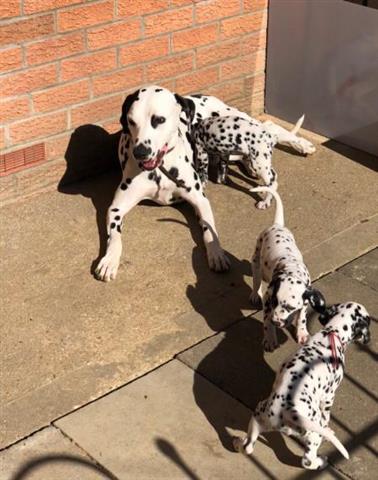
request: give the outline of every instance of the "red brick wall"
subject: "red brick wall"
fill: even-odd
[[[4,177],[31,166],[34,170],[48,163],[50,183],[55,180],[51,170],[55,170],[57,179],[65,164],[63,158],[70,135],[75,128],[85,123],[96,123],[113,132],[119,128],[120,109],[125,95],[141,85],[155,82],[183,94],[200,91],[210,93],[244,110],[259,114],[263,109],[267,0],[8,0],[0,3],[0,145],[1,153],[0,174]],[[6,188],[14,182],[7,178]],[[31,155],[22,153],[26,146]],[[44,179],[40,170],[36,177]],[[33,190],[32,181],[28,188]]]

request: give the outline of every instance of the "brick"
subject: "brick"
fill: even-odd
[[[169,7],[169,0],[118,0],[118,16],[123,17],[137,15],[143,15],[165,9]]]
[[[1,156],[2,158],[2,167],[0,172],[6,174],[13,173],[20,170],[44,161],[45,159],[45,151],[43,143],[39,143],[11,152],[7,153]]]
[[[26,57],[28,64],[35,65],[59,59],[82,52],[85,48],[84,41],[84,34],[80,32],[46,39],[42,41],[32,44],[26,47]]]
[[[195,13],[196,21],[200,23],[213,21],[220,18],[227,17],[241,13],[241,0],[209,0],[211,1],[202,2],[196,5]]]
[[[138,63],[150,60],[167,55],[169,51],[169,36],[159,37],[145,40],[120,48],[120,61],[121,65],[125,65],[129,64]]]
[[[70,140],[71,134],[69,133],[64,135],[54,136],[46,139],[45,143],[46,159],[49,160],[53,160],[58,158],[62,158],[64,157]]]
[[[252,97],[251,101],[250,102],[250,109],[251,115],[258,115],[264,112],[265,103],[264,92],[262,92]]]
[[[266,30],[262,30],[262,31],[243,37],[243,41],[241,43],[241,55],[247,55],[257,51],[266,49]]]
[[[198,67],[209,65],[233,58],[237,57],[241,54],[242,48],[242,43],[239,39],[223,42],[208,47],[204,47],[197,50],[196,55],[196,63]]]
[[[23,0],[23,8],[24,14],[32,14],[50,10],[55,9],[61,8],[69,6],[76,4],[83,3],[82,0]]]
[[[13,144],[23,143],[34,139],[43,137],[44,138],[65,131],[67,128],[67,111],[62,112],[55,112],[47,115],[31,117],[29,119],[12,124],[9,128],[10,132],[10,136]]]
[[[0,127],[0,148],[3,149],[4,149],[6,145],[5,138],[5,129],[4,127]]]
[[[57,12],[57,19],[58,31],[67,31],[76,29],[80,29],[111,21],[113,17],[114,6],[113,1],[105,1],[88,5],[81,5]]]
[[[143,77],[144,69],[140,66],[125,69],[96,77],[93,80],[93,94],[96,96],[100,96],[109,93],[121,92],[131,87],[136,86],[143,82]]]
[[[243,0],[243,8],[244,12],[254,12],[260,10],[269,8],[268,7],[268,0]]]
[[[244,77],[236,79],[229,82],[224,83],[211,86],[206,90],[206,94],[212,95],[219,98],[224,102],[228,102],[234,99],[244,96],[245,92],[245,84]]]
[[[193,68],[193,62],[194,58],[192,53],[184,53],[186,54],[177,55],[153,62],[147,66],[147,80],[148,82],[163,78],[167,78],[178,75],[192,70]]]
[[[147,16],[144,20],[145,28],[144,32],[146,37],[170,32],[188,27],[193,24],[193,6],[189,6],[179,9],[175,9],[161,13]]]
[[[0,51],[0,72],[8,72],[22,67],[22,51],[20,47],[16,47],[14,48],[10,48]]]
[[[89,30],[87,33],[88,45],[90,49],[95,49],[104,48],[110,46],[123,44],[141,38],[141,23],[140,19],[135,19],[114,23],[101,27]]]
[[[8,44],[17,44],[28,40],[32,40],[53,33],[54,29],[54,22],[52,14],[35,17],[22,20],[17,20],[7,23],[3,23],[0,27],[0,46]]]
[[[117,95],[89,102],[81,106],[73,107],[71,111],[71,121],[72,123],[71,128],[75,128],[85,123],[90,123],[99,122],[120,115],[122,104],[124,100],[124,95]]]
[[[260,51],[252,55],[248,55],[240,57],[225,63],[221,65],[220,79],[224,80],[234,78],[243,75],[249,75],[254,74],[265,69],[265,51]]]
[[[8,0],[0,2],[0,18],[2,19],[19,16],[21,13],[21,1],[19,0]]]
[[[248,77],[244,78],[245,90],[246,91],[248,95],[255,95],[258,93],[264,92],[265,86],[265,74],[262,73],[251,77]]]
[[[198,71],[188,74],[183,77],[176,80],[176,88],[180,93],[184,94],[191,93],[195,93],[202,90],[202,89],[215,83],[219,80],[219,71],[218,67],[212,67],[204,70]]]
[[[57,66],[53,64],[51,65],[47,65],[7,75],[0,78],[0,90],[3,96],[14,96],[29,93],[34,90],[46,87],[56,83],[57,79]]]
[[[218,25],[216,24],[209,25],[193,28],[173,33],[173,51],[180,51],[193,48],[215,42],[218,36]]]
[[[50,88],[41,92],[36,92],[32,97],[35,112],[44,112],[61,109],[66,106],[82,102],[88,99],[90,94],[89,80],[83,80],[73,83],[61,85],[57,87]]]
[[[0,101],[0,118],[2,123],[6,123],[15,120],[29,116],[30,110],[30,103],[29,98],[25,96],[26,97],[21,97],[10,100]]]
[[[61,79],[64,81],[85,77],[98,73],[106,72],[117,67],[117,61],[116,50],[114,49],[109,49],[99,52],[76,56],[70,59],[62,60],[61,65]]]
[[[266,22],[267,16],[265,11],[262,12],[254,13],[240,16],[229,19],[223,20],[221,23],[221,38],[225,38],[236,37],[256,31],[266,29]]]

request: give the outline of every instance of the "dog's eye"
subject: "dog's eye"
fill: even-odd
[[[159,125],[164,123],[166,120],[166,118],[162,116],[158,116],[154,115],[151,118],[151,124],[153,128],[155,128]]]
[[[137,124],[129,117],[128,120],[129,125],[134,126]]]

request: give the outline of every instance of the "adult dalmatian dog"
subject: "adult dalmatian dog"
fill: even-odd
[[[235,449],[246,454],[252,454],[256,440],[263,432],[278,430],[285,434],[297,437],[304,445],[305,451],[302,461],[302,466],[307,469],[323,469],[327,464],[327,458],[319,456],[317,452],[323,437],[333,443],[345,458],[349,458],[348,452],[329,427],[330,415],[336,392],[343,378],[345,366],[345,350],[350,343],[355,341],[365,343],[370,339],[369,327],[371,318],[363,305],[352,302],[330,306],[319,318],[324,328],[312,336],[310,340],[281,365],[270,395],[267,399],[259,403],[249,423],[247,437],[234,439]]]
[[[207,118],[198,122],[193,129],[197,152],[197,169],[202,181],[206,183],[208,179],[209,153],[215,155],[219,158],[220,174],[219,183],[226,183],[227,166],[230,153],[241,154],[244,165],[250,175],[262,181],[264,185],[276,190],[278,186],[277,174],[272,165],[272,159],[273,149],[278,140],[277,134],[269,132],[269,123],[267,127],[257,120],[228,115]],[[263,200],[257,202],[256,207],[263,210],[271,205],[272,195],[268,192]],[[295,136],[304,121],[304,114],[290,133]],[[306,150],[311,153],[311,149]]]
[[[120,140],[118,153],[123,173],[121,182],[116,191],[107,215],[107,227],[108,237],[106,253],[97,266],[95,272],[98,279],[108,282],[116,277],[122,251],[121,231],[123,217],[143,199],[148,199],[162,205],[169,205],[181,200],[186,200],[194,206],[203,230],[203,237],[210,268],[218,272],[228,270],[229,261],[220,245],[211,207],[204,193],[202,183],[196,171],[193,139],[191,133],[193,124],[204,118],[220,115],[238,115],[244,118],[251,118],[246,114],[225,104],[215,97],[199,95],[183,97],[155,84],[136,91],[127,97],[122,107],[121,123],[123,131]],[[278,133],[280,143],[292,146],[301,151],[313,146],[307,140],[295,138],[288,131],[272,123],[270,128]]]
[[[278,193],[269,187],[258,187],[250,190],[257,192],[269,192],[276,200],[276,211],[273,225],[261,232],[257,239],[256,246],[252,259],[253,290],[250,299],[255,304],[260,304],[260,293],[262,280],[268,286],[263,296],[264,326],[264,335],[263,346],[266,351],[274,351],[278,346],[276,327],[284,327],[289,325],[292,320],[296,324],[297,343],[304,344],[310,337],[307,328],[307,309],[309,305],[321,314],[325,308],[325,300],[322,294],[311,286],[310,275],[293,235],[289,229],[284,226],[284,215],[282,202]]]

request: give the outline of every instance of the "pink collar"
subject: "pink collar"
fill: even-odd
[[[338,368],[339,364],[338,352],[337,350],[336,343],[336,339],[338,340],[343,350],[344,347],[343,344],[340,339],[340,338],[336,332],[332,331],[328,333],[329,340],[331,348],[331,359],[332,365],[335,371]]]

